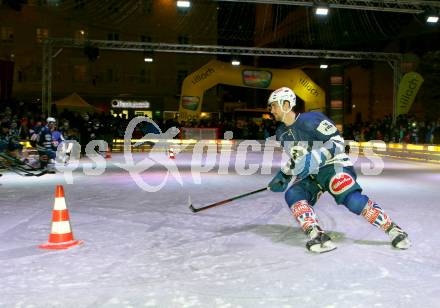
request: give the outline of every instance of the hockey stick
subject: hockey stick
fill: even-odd
[[[14,165],[16,166],[9,165],[5,165],[0,163],[0,169],[8,170],[13,172],[19,175],[24,176],[34,176],[38,177],[48,173],[49,172],[45,169],[41,170],[38,172],[35,170],[30,170],[26,169],[21,166]]]
[[[11,156],[4,153],[0,153],[0,158],[2,158],[8,161],[16,166],[27,167],[27,170],[30,171],[42,171],[16,158]]]
[[[267,191],[267,187],[266,187],[250,192],[240,195],[227,199],[221,201],[205,206],[198,208],[194,208],[191,201],[190,196],[188,200],[190,210],[194,213],[205,210],[211,208],[223,205],[230,202],[247,196],[258,193],[263,191]]]
[[[46,169],[44,169],[39,172],[26,170],[27,169],[22,169],[15,166],[16,167],[11,167],[7,169],[19,175],[24,176],[32,176],[39,177],[44,175],[48,173],[49,171]]]
[[[27,164],[16,158],[8,155],[4,153],[0,153],[0,158],[2,158],[7,161],[11,163],[12,164],[0,164],[0,166],[2,166],[6,169],[16,173],[23,176],[34,176],[38,177],[48,173],[49,171],[46,169],[38,169],[28,164]]]

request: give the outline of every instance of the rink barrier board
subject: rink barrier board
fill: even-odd
[[[357,142],[351,141],[347,143],[352,147],[350,148],[374,149],[374,153],[379,156],[401,159],[405,159],[419,161],[440,163],[440,146],[436,145],[414,144],[402,144],[390,143],[386,144],[381,142]]]
[[[440,162],[440,145],[409,144],[405,144],[376,142],[372,141],[368,142],[363,142],[347,141],[350,147],[364,149],[366,148],[371,149],[378,155],[391,157],[427,161]],[[160,140],[166,145],[168,144],[174,146],[179,149],[178,145],[186,145],[182,152],[190,152],[195,144],[201,140],[187,139],[170,139],[168,140]],[[210,144],[217,144],[219,147],[219,151],[222,151],[222,146],[227,145],[229,150],[236,151],[238,145],[244,140],[202,140]],[[114,151],[123,151],[123,139],[115,139],[113,145]],[[147,152],[152,150],[151,146],[144,147],[140,147],[137,149],[132,149],[136,152]],[[256,140],[262,145],[261,150],[263,152],[265,140]],[[133,139],[132,143],[147,140]],[[158,142],[160,139],[151,139],[150,142]],[[164,151],[159,147],[152,151]],[[275,149],[281,151],[281,146]]]
[[[373,141],[363,142],[348,141],[346,142],[351,148],[368,149],[372,149],[377,155],[390,157],[433,162],[440,162],[440,145],[412,144],[387,143]],[[146,144],[135,148],[131,147],[131,152],[141,152],[162,151],[170,146],[179,151],[182,145],[183,152],[191,152],[195,144],[201,140],[191,139],[131,139],[131,145],[140,142],[146,142],[161,143],[163,146],[151,146]],[[238,145],[244,140],[232,140],[213,139],[209,140],[203,140],[209,145],[214,143],[217,147],[218,152],[222,151],[223,146],[227,146],[226,150],[236,151]],[[124,139],[113,139],[112,152],[124,152]],[[19,142],[29,149],[33,149],[28,141]],[[257,140],[262,146],[262,152],[264,149],[264,140]],[[281,148],[276,148],[277,151],[281,151]]]

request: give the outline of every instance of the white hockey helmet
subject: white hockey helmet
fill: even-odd
[[[56,123],[56,119],[52,117],[48,117],[46,121],[48,123]]]
[[[268,106],[275,102],[279,105],[282,110],[284,111],[283,106],[284,101],[288,101],[289,103],[289,110],[284,112],[287,112],[291,110],[296,104],[296,96],[295,94],[290,88],[286,87],[282,87],[272,92],[268,100]]]

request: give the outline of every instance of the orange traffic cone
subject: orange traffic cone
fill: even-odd
[[[64,190],[62,185],[57,185],[55,195],[55,199],[52,217],[52,224],[51,231],[48,242],[39,246],[40,248],[47,249],[66,249],[71,247],[82,243],[84,241],[74,240],[70,225],[69,216],[64,196]]]
[[[111,157],[111,149],[110,145],[106,144],[108,145],[106,145],[107,149],[105,153],[105,157],[103,158],[107,159],[111,159],[112,155]]]
[[[173,148],[170,147],[168,150],[168,155],[170,159],[175,159],[175,154]]]

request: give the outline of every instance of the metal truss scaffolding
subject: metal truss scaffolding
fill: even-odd
[[[42,111],[49,115],[51,110],[52,96],[52,58],[57,57],[53,53],[54,48],[84,48],[86,45],[96,47],[102,50],[150,52],[178,53],[195,54],[228,55],[235,56],[254,56],[304,58],[327,59],[360,60],[384,61],[389,63],[394,72],[393,115],[395,115],[396,109],[396,98],[397,88],[400,81],[400,67],[402,59],[402,55],[398,53],[364,52],[352,51],[322,50],[296,49],[272,48],[244,47],[219,46],[209,45],[190,45],[158,43],[151,43],[120,41],[94,40],[78,40],[63,38],[49,38],[44,41],[43,48],[42,83]]]
[[[399,0],[324,0],[320,1],[312,0],[297,1],[289,0],[215,0],[219,2],[238,2],[251,3],[270,4],[287,5],[302,6],[315,7],[319,5],[323,5],[329,8],[348,9],[378,11],[388,12],[405,13],[417,14],[425,12],[429,12],[440,8],[440,2],[438,1]]]

